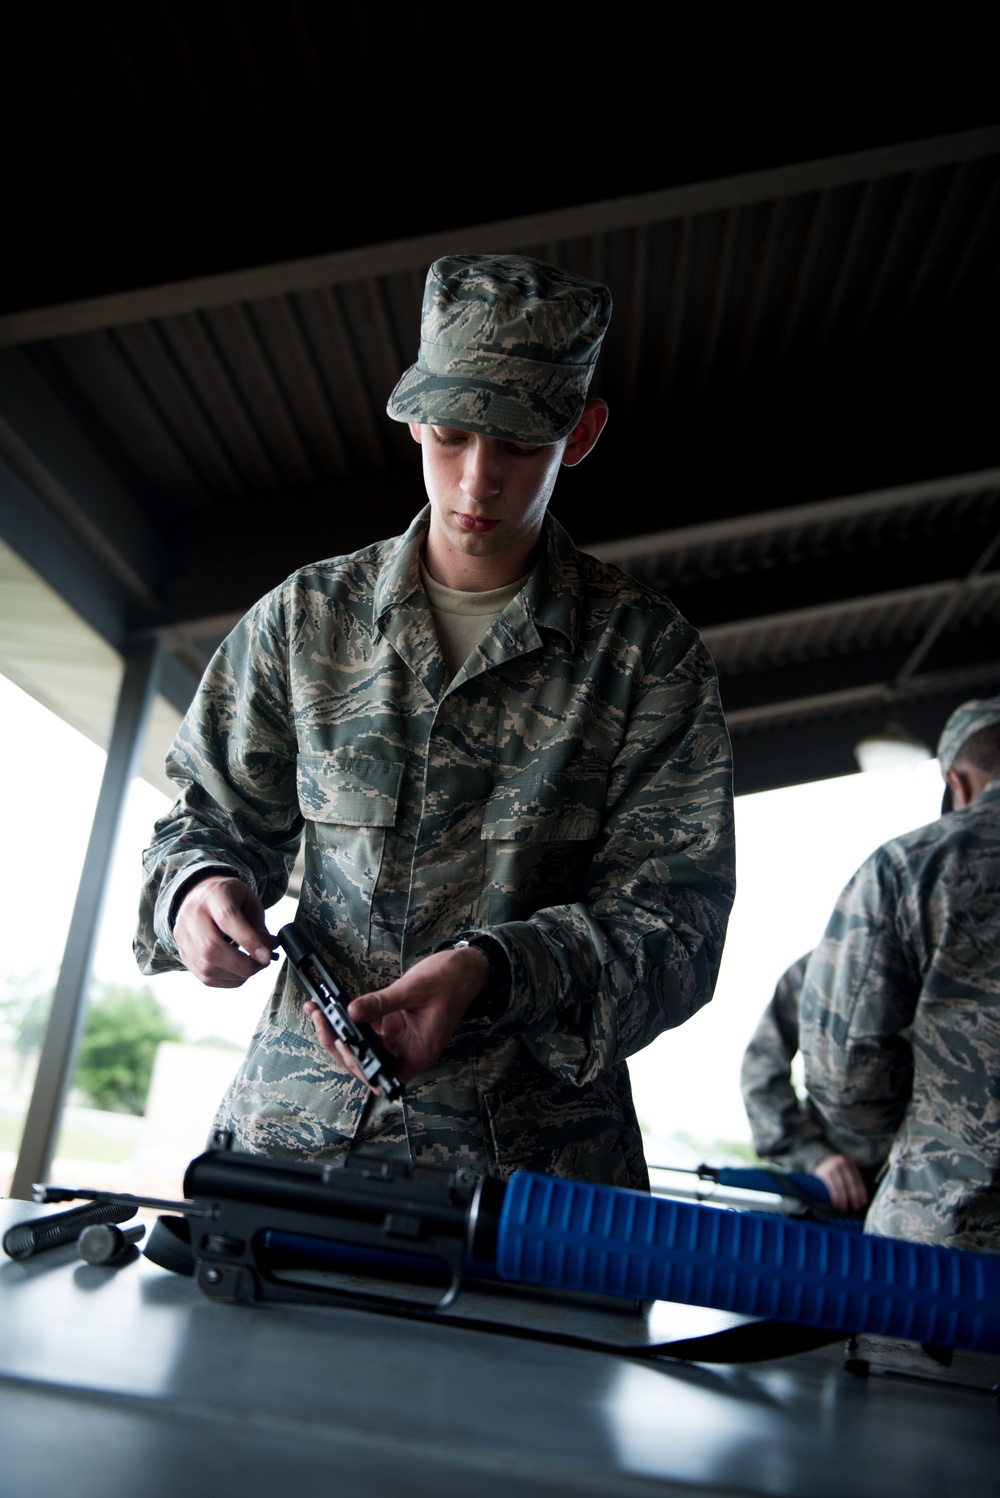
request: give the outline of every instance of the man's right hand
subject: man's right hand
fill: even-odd
[[[837,1210],[860,1212],[868,1205],[869,1193],[860,1171],[854,1160],[843,1154],[831,1154],[825,1158],[813,1169],[813,1173],[826,1184],[832,1204]]]
[[[233,876],[212,875],[195,883],[183,898],[174,921],[173,933],[180,957],[186,968],[206,986],[234,989],[268,966],[274,956],[275,938],[267,931],[263,906],[254,892],[241,880]]]

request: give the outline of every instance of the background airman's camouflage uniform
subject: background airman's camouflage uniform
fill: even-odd
[[[843,893],[807,971],[800,1008],[800,1037],[808,1091],[846,1151],[865,1164],[891,1148],[885,1174],[866,1219],[866,1229],[882,1235],[1000,1253],[1000,781],[993,781],[972,805],[882,846],[866,861]]]
[[[755,1149],[760,1159],[773,1160],[786,1169],[810,1172],[826,1157],[838,1151],[825,1134],[821,1118],[811,1100],[800,1101],[791,1079],[791,1066],[799,1048],[799,999],[810,953],[794,962],[779,979],[772,999],[764,1011],[745,1051],[741,1068],[741,1089]]]
[[[419,574],[427,511],[402,538],[301,570],[257,605],[218,651],[167,763],[182,792],[149,848],[137,954],[146,972],[181,966],[169,924],[175,896],[196,869],[216,865],[236,872],[270,906],[285,890],[304,822],[306,869],[299,912],[349,995],[381,988],[446,938],[485,930],[502,945],[513,973],[510,1002],[499,1018],[464,1022],[437,1063],[407,1088],[407,1109],[415,1157],[507,1175],[520,1166],[640,1187],[647,1179],[624,1059],[691,1015],[712,995],[734,888],[729,750],[712,663],[695,632],[664,599],[615,569],[579,553],[551,516],[537,569],[449,684]],[[384,1142],[399,1111],[381,1107],[321,1049],[302,1007],[305,996],[285,966],[220,1116],[240,1147],[279,1156],[329,1159],[355,1142]]]

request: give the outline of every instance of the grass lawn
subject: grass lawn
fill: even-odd
[[[120,1164],[133,1157],[141,1135],[144,1119],[129,1115],[107,1114],[94,1110],[71,1108],[66,1111],[56,1154],[64,1159],[105,1164]],[[5,1108],[0,1113],[0,1153],[18,1153],[25,1112]]]

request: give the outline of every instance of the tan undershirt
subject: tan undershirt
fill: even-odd
[[[470,592],[451,589],[434,581],[421,562],[420,573],[450,680],[454,678],[490,627],[529,579],[530,572],[512,583],[501,588],[482,592]]]

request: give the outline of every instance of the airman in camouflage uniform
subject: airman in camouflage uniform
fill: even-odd
[[[741,1070],[741,1089],[755,1148],[760,1159],[773,1160],[790,1169],[810,1172],[831,1150],[817,1112],[808,1100],[803,1107],[791,1080],[791,1065],[799,1049],[798,1028],[799,997],[810,953],[793,962],[779,980],[772,998],[760,1019],[744,1055]]]
[[[1000,1253],[1000,778],[1000,698],[964,704],[948,719],[937,753],[956,808],[931,825],[884,844],[862,866],[843,893],[808,968],[801,1002],[800,1033],[808,1090],[826,1122],[863,1162],[889,1152],[887,1168],[866,1219],[866,1230],[885,1236]]]
[[[585,394],[611,304],[607,289],[518,257],[455,257],[430,268],[418,364],[399,383],[388,408],[421,442],[430,503],[402,537],[302,569],[259,603],[219,648],[167,761],[181,794],[150,847],[136,952],[146,973],[187,964],[205,980],[233,987],[270,958],[262,911],[284,893],[304,827],[305,871],[299,913],[358,1017],[374,1023],[398,1058],[413,1157],[507,1175],[520,1166],[642,1188],[647,1179],[625,1059],[698,1009],[712,994],[734,887],[729,750],[712,663],[696,634],[664,598],[579,551],[545,509],[559,464],[579,461],[596,439],[607,410]],[[329,1033],[286,964],[218,1118],[240,1149],[324,1161],[351,1147],[401,1149],[401,1111],[344,1071]],[[467,577],[498,607],[454,674],[446,664],[429,602]],[[434,1016],[434,1044],[416,1033],[429,1012]],[[192,910],[213,916],[194,928]]]
[[[830,1135],[811,1097],[801,1102],[791,1079],[792,1064],[799,1049],[799,1001],[809,958],[808,952],[783,973],[744,1053],[741,1071],[741,1089],[757,1156],[785,1169],[816,1174],[826,1185],[833,1203],[841,1211],[862,1211],[869,1201],[875,1169],[863,1172]]]

